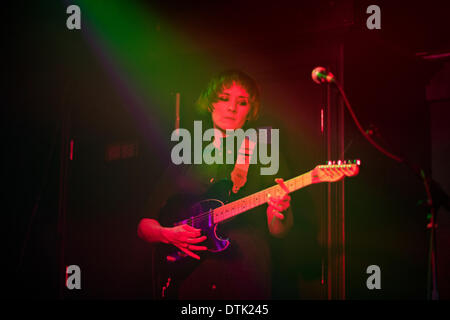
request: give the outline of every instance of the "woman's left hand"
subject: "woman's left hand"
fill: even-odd
[[[282,219],[284,219],[284,214],[280,213],[285,211],[290,207],[290,203],[291,197],[290,197],[288,188],[285,185],[283,179],[277,179],[275,180],[286,193],[283,197],[277,197],[269,196],[268,203],[267,213],[270,214],[274,214],[277,218]]]

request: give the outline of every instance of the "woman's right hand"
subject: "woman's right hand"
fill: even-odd
[[[201,258],[192,251],[203,251],[207,250],[207,246],[203,246],[195,245],[206,240],[206,236],[201,236],[201,229],[197,229],[191,226],[185,224],[177,226],[173,227],[165,228],[162,231],[163,238],[165,239],[165,243],[171,244],[175,246],[180,250],[191,257],[199,260]]]

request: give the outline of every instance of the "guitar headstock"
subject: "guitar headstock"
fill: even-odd
[[[313,183],[322,182],[335,182],[340,180],[346,176],[348,177],[355,176],[359,173],[360,160],[346,161],[342,161],[330,161],[325,165],[319,165],[315,167],[312,171],[312,175]]]

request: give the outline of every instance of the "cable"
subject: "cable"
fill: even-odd
[[[398,162],[403,163],[404,161],[405,160],[387,151],[376,143],[364,130],[358,120],[347,98],[345,93],[340,84],[336,81],[334,83],[340,92],[343,99],[347,108],[355,123],[362,135],[376,148],[387,156],[393,159]]]

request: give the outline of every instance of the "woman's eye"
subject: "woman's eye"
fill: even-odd
[[[243,106],[246,106],[247,105],[247,101],[243,101],[239,103],[241,104],[239,105]]]
[[[228,101],[228,98],[223,96],[218,98],[220,99],[218,100],[224,101]]]

